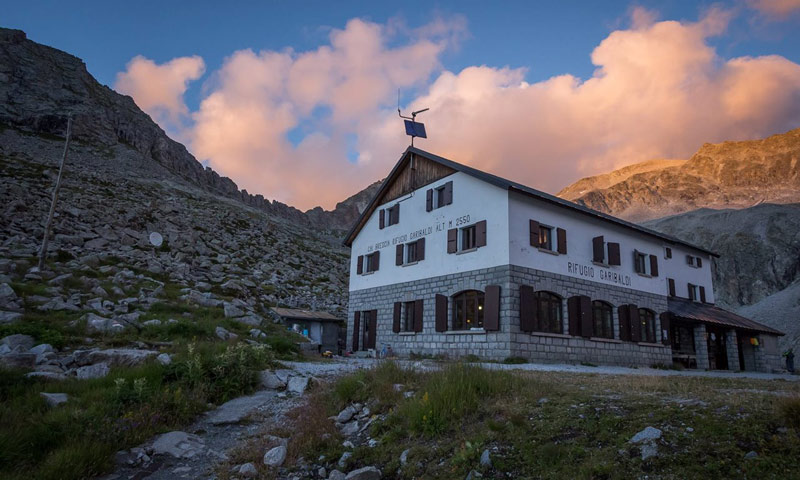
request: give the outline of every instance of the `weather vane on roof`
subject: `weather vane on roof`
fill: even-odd
[[[423,123],[415,121],[416,115],[428,111],[430,108],[425,108],[411,113],[411,117],[405,116],[402,115],[400,107],[400,93],[398,89],[398,115],[404,119],[406,134],[412,137],[411,144],[412,148],[414,145],[414,137],[427,138],[425,127]]]

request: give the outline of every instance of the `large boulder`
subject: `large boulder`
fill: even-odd
[[[79,379],[89,379],[102,378],[108,375],[110,368],[107,362],[97,364],[80,367],[75,370],[76,377]]]
[[[368,466],[349,472],[346,477],[345,476],[346,480],[381,480],[382,475],[381,471],[377,468],[373,466]]]
[[[12,351],[16,350],[19,351],[26,352],[32,348],[35,344],[34,338],[28,335],[18,334],[15,334],[4,337],[1,341],[0,339],[0,344],[8,346]]]
[[[304,393],[309,383],[309,378],[301,376],[293,376],[288,380],[286,391],[293,393],[300,394]]]
[[[266,452],[263,458],[263,463],[268,466],[273,467],[277,467],[281,466],[284,462],[286,457],[287,451],[287,447],[283,445],[280,445],[273,448]]]
[[[123,348],[114,348],[116,349],[97,350],[91,351],[88,355],[88,361],[91,363],[99,363],[104,362],[114,366],[136,366],[141,364],[147,360],[158,355],[158,351],[143,350]]]
[[[163,434],[156,438],[152,446],[154,455],[170,455],[176,458],[183,459],[189,459],[194,457],[203,452],[205,448],[203,439],[197,436],[180,431],[175,431]]]

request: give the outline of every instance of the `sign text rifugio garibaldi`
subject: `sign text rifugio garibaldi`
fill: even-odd
[[[463,215],[457,217],[453,220],[437,222],[435,224],[418,228],[408,233],[394,237],[390,240],[386,240],[377,242],[373,245],[369,245],[367,249],[367,253],[394,245],[400,244],[416,240],[429,235],[435,231],[440,232],[454,227],[468,224],[470,220],[470,215]]]
[[[594,280],[599,280],[624,286],[631,286],[631,276],[615,272],[605,268],[596,267],[591,265],[581,264],[573,262],[567,262],[567,273]]]

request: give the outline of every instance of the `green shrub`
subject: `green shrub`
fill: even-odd
[[[273,336],[267,337],[266,343],[270,346],[277,356],[282,357],[290,357],[295,355],[299,350],[298,345],[290,339],[285,337]]]
[[[507,364],[524,364],[528,363],[527,359],[517,356],[512,356],[505,358],[502,363]]]

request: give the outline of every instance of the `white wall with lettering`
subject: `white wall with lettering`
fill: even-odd
[[[509,192],[509,204],[510,260],[511,264],[569,276],[604,284],[618,286],[661,295],[668,295],[667,278],[675,278],[679,296],[687,297],[686,286],[687,282],[706,286],[707,301],[713,301],[710,270],[710,262],[704,257],[702,268],[693,268],[685,264],[678,266],[676,256],[680,250],[673,247],[673,259],[665,262],[664,251],[666,243],[654,237],[636,232],[618,225],[581,214],[559,206],[549,204],[517,192]],[[530,245],[529,223],[531,219],[545,225],[566,230],[567,238],[567,254],[551,253]],[[603,235],[606,242],[616,242],[620,244],[621,266],[604,266],[593,262],[592,238]],[[634,270],[634,250],[658,257],[659,276],[655,277],[641,275]],[[556,250],[557,239],[553,238],[553,250]]]
[[[380,206],[370,217],[352,243],[350,269],[350,291],[354,291],[433,277],[448,274],[509,264],[508,192],[462,172],[457,172],[404,196]],[[487,245],[471,252],[455,254],[447,254],[447,229],[476,224],[482,220],[487,220]],[[412,265],[395,266],[395,249],[397,244],[410,242],[425,237],[425,259]],[[426,190],[442,185],[453,180],[453,200],[452,204],[426,212]],[[359,255],[365,255],[380,250],[380,267],[378,271],[368,274],[357,275],[357,259]],[[399,223],[379,229],[379,210],[400,202]]]

